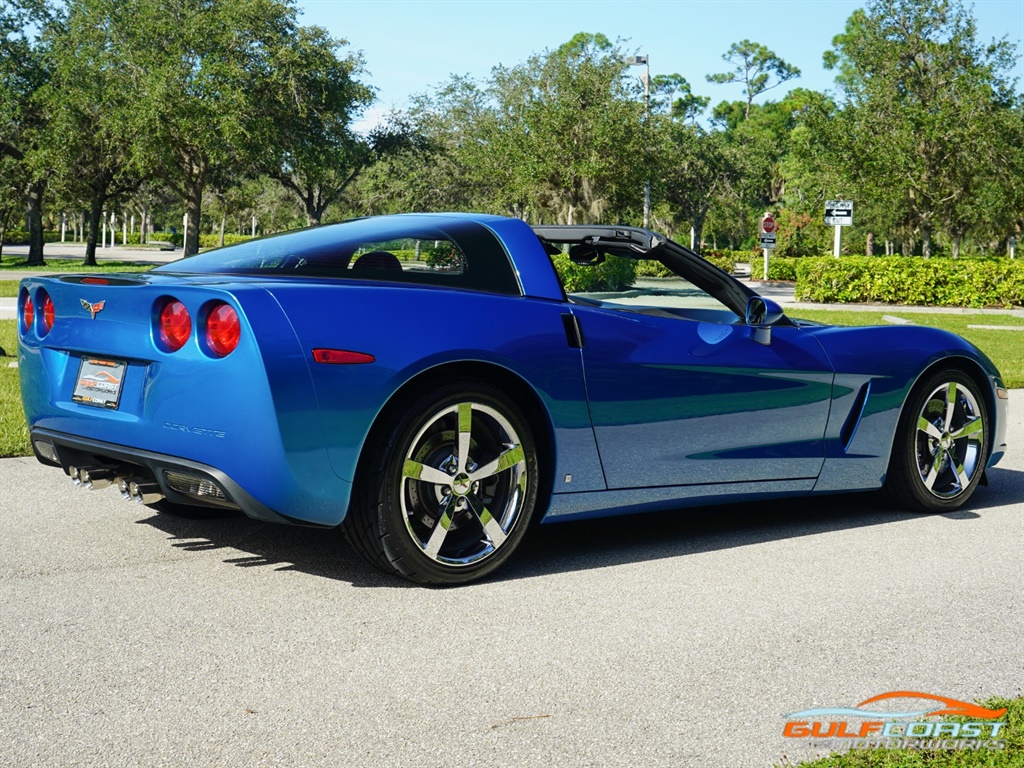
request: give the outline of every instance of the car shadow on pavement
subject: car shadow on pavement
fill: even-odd
[[[277,571],[297,571],[316,576],[343,581],[358,587],[415,587],[412,583],[379,571],[362,560],[345,542],[340,530],[282,525],[251,520],[239,512],[216,511],[211,514],[194,514],[187,509],[176,512],[165,511],[139,521],[168,534],[170,546],[189,552],[208,552],[216,550],[229,550],[223,560],[225,564],[243,568],[267,568]]]
[[[879,495],[869,493],[749,502],[536,526],[521,544],[518,553],[489,580],[506,581],[681,556],[869,526],[924,520],[929,516],[886,508]],[[204,516],[161,513],[139,521],[170,535],[170,546],[197,553],[222,549],[233,550],[222,562],[239,567],[291,570],[350,583],[355,587],[403,588],[417,585],[375,570],[351,550],[338,530],[282,526],[250,520],[239,513],[216,513]],[[1024,500],[1024,472],[997,468],[988,470],[990,485],[979,488],[965,508],[942,516],[955,522],[977,519],[987,510]]]

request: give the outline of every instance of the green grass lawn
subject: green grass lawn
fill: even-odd
[[[19,281],[15,280],[0,280],[0,298],[4,297],[9,298],[17,297],[18,291]]]
[[[17,368],[8,368],[9,363],[17,359],[16,320],[0,320],[0,345],[7,353],[8,357],[0,357],[0,457],[31,455],[27,426],[22,409]]]
[[[994,699],[984,702],[983,706],[994,708],[1008,707],[1008,711],[1003,717],[1008,725],[1000,733],[1006,744],[1006,749],[954,750],[940,750],[858,749],[807,762],[793,763],[787,761],[778,768],[794,768],[1019,768],[1024,765],[1024,697],[1010,700]],[[967,718],[942,718],[946,720],[964,722]]]
[[[985,314],[935,313],[901,312],[898,306],[874,312],[831,310],[814,310],[794,309],[786,313],[792,317],[839,325],[890,325],[882,319],[883,315],[893,316],[908,320],[917,325],[939,328],[956,333],[974,344],[988,355],[1000,371],[1007,386],[1013,388],[1024,387],[1024,331],[991,330],[968,328],[969,325],[1007,326],[1024,328],[1024,318],[1007,315]]]

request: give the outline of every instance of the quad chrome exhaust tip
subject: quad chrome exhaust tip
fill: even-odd
[[[105,488],[115,483],[117,479],[114,468],[99,466],[78,467],[70,466],[69,471],[72,481],[76,486],[90,490]]]
[[[118,479],[117,485],[122,498],[146,505],[157,503],[165,498],[158,484],[154,481],[136,477],[128,477]]]
[[[158,483],[152,478],[124,475],[126,468],[113,466],[88,466],[82,467],[70,466],[67,471],[72,481],[77,487],[89,490],[95,490],[115,485],[124,499],[147,505],[157,503],[165,498]]]

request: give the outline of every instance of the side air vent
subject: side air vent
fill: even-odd
[[[573,315],[569,313],[564,313],[561,315],[567,340],[569,347],[574,348],[583,348],[584,344],[582,329],[577,318]]]
[[[844,452],[848,451],[863,415],[871,386],[870,380],[862,386],[855,399],[849,415],[841,431],[840,438],[842,442]]]

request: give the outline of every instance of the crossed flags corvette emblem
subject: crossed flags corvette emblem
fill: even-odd
[[[97,314],[105,308],[105,300],[94,304],[90,303],[84,299],[79,300],[83,308],[89,312],[91,316],[91,319],[95,319]]]

